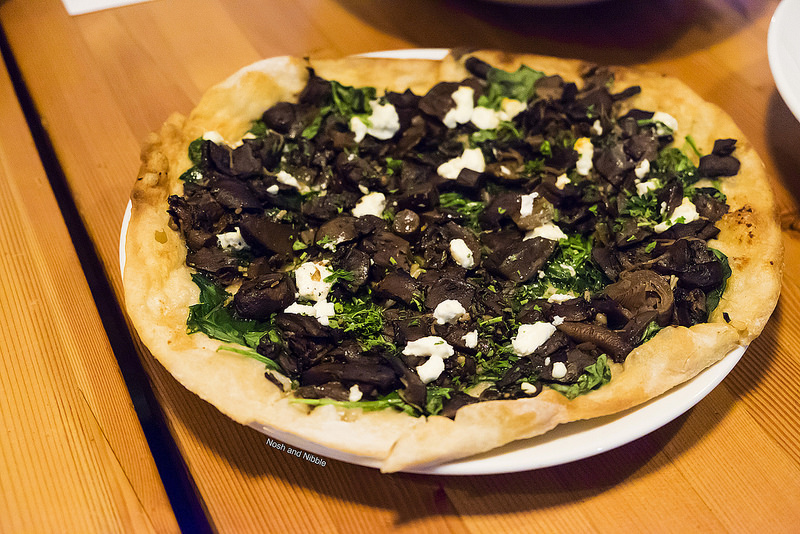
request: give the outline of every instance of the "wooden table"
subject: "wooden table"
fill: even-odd
[[[0,4],[4,55],[30,125],[26,124],[6,74],[0,75],[0,302],[0,422],[0,532],[218,531],[222,532],[541,531],[796,531],[800,528],[800,335],[798,204],[800,186],[800,127],[777,93],[767,64],[766,33],[777,0],[616,1],[561,10],[535,10],[468,1],[400,0],[385,2],[346,0],[159,0],[70,18],[58,0],[8,0]],[[132,181],[138,169],[139,143],[173,111],[188,112],[207,87],[259,58],[282,54],[332,57],[383,49],[445,46],[491,47],[646,67],[677,76],[732,115],[763,157],[779,199],[787,254],[782,298],[770,323],[726,380],[690,412],[647,436],[599,456],[556,467],[505,475],[458,477],[388,474],[331,460],[323,468],[265,445],[265,436],[234,423],[178,385],[135,340],[120,311],[119,229]]]

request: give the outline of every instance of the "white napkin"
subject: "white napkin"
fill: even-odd
[[[70,15],[77,15],[110,8],[148,1],[149,0],[61,0]]]

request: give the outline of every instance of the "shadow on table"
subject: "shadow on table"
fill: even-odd
[[[656,57],[663,59],[664,48],[672,48],[671,55],[683,55],[708,46],[738,31],[763,13],[769,3],[765,0],[724,0],[720,2],[683,0],[642,1],[638,0],[617,0],[560,8],[543,8],[523,7],[476,0],[395,0],[391,2],[366,2],[359,0],[338,0],[339,4],[355,16],[383,32],[403,39],[419,47],[468,47],[496,48],[514,52],[532,52],[562,57],[578,57],[594,62],[610,64],[629,64],[645,62]]]

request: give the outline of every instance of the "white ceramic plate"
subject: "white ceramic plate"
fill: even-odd
[[[768,35],[768,55],[770,67],[778,90],[787,105],[794,115],[800,120],[800,32],[797,27],[800,23],[800,0],[783,0],[775,11],[771,20]]]
[[[745,347],[739,347],[689,381],[642,405],[614,415],[562,425],[542,436],[515,442],[481,455],[428,468],[406,470],[413,473],[447,475],[471,475],[509,473],[555,466],[590,457],[613,449],[640,438],[670,422],[690,409],[715,388],[730,372],[745,352]],[[327,448],[285,432],[261,425],[252,425],[256,429],[285,444],[317,455],[367,467],[380,467],[376,460]],[[424,59],[441,59],[448,51],[440,49],[413,49],[370,53],[363,56]],[[123,220],[120,239],[120,268],[124,273],[125,257],[125,240],[131,207],[129,202]],[[800,5],[800,0],[790,0],[793,4]]]

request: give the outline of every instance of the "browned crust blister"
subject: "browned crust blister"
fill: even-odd
[[[189,167],[187,144],[208,130],[218,131],[229,143],[238,140],[261,113],[276,101],[294,99],[307,80],[307,61],[283,56],[256,63],[209,90],[187,119],[176,114],[146,140],[142,153],[142,167],[131,196],[132,211],[126,239],[125,296],[128,313],[146,347],[179,382],[235,420],[268,432],[276,429],[342,452],[379,460],[384,472],[450,461],[497,448],[509,442],[539,435],[565,422],[611,414],[642,403],[691,378],[739,345],[746,345],[761,332],[776,303],[779,294],[783,252],[775,205],[762,162],[729,116],[675,79],[628,69],[615,68],[616,90],[638,84],[644,90],[627,105],[646,109],[666,111],[678,119],[682,136],[690,133],[701,150],[709,152],[716,138],[738,138],[735,156],[742,162],[739,175],[722,181],[731,211],[718,224],[722,233],[711,245],[727,255],[733,272],[724,295],[709,324],[663,329],[649,342],[634,350],[623,365],[612,364],[613,381],[600,389],[571,401],[551,389],[531,399],[477,403],[460,409],[454,421],[442,417],[416,418],[390,410],[378,412],[342,411],[330,405],[312,410],[294,403],[265,377],[261,363],[232,353],[215,351],[220,343],[201,334],[186,335],[187,308],[198,301],[199,290],[191,280],[181,235],[172,228],[167,211],[167,195],[181,193],[180,174]],[[351,85],[372,85],[380,90],[412,88],[419,95],[440,80],[460,80],[468,75],[460,60],[450,55],[442,61],[359,58],[310,62],[319,75]],[[585,65],[579,61],[482,51],[476,54],[501,69],[515,69],[520,63],[576,81]]]

